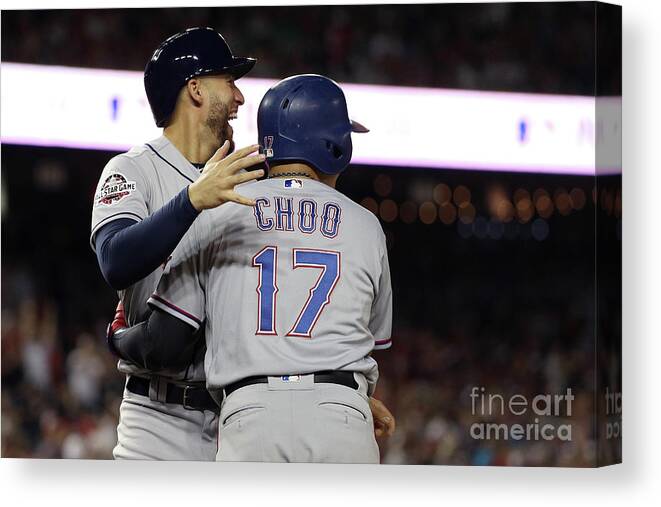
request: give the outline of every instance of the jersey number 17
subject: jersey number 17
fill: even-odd
[[[330,302],[330,296],[339,279],[341,258],[340,252],[320,250],[294,248],[292,252],[293,258],[293,269],[302,268],[316,268],[322,270],[317,282],[309,291],[309,296],[296,321],[286,336],[311,338],[311,332],[326,305]],[[256,334],[261,335],[277,335],[276,328],[276,298],[278,290],[276,283],[276,278],[278,267],[278,249],[274,246],[267,246],[254,256],[252,263],[253,267],[259,268],[259,283],[257,288],[258,300],[258,326]]]

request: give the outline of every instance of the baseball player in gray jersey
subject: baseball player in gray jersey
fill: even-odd
[[[234,185],[262,176],[262,171],[247,173],[241,170],[255,163],[256,158],[246,156],[257,150],[257,145],[232,153],[232,131],[229,120],[235,117],[244,100],[234,81],[250,70],[255,63],[254,59],[234,57],[221,35],[208,27],[187,30],[168,39],[156,50],[145,70],[145,88],[157,125],[164,128],[165,135],[111,159],[101,174],[93,203],[91,241],[106,281],[120,293],[120,307],[111,331],[119,337],[123,319],[134,325],[144,320],[149,312],[146,301],[155,288],[165,261],[201,210],[229,201],[251,205],[252,201],[234,193]],[[217,448],[217,405],[206,390],[203,364],[204,340],[192,347],[188,361],[165,364],[120,360],[117,368],[127,376],[118,429],[118,442],[112,454],[121,459],[214,460]],[[140,354],[149,358],[151,343],[141,344]]]
[[[253,67],[254,59],[234,57],[221,35],[208,28],[194,28],[170,37],[155,52],[145,70],[145,88],[157,125],[164,128],[164,136],[112,159],[105,168],[98,185],[93,209],[91,243],[104,276],[110,285],[119,291],[120,301],[115,319],[109,328],[108,345],[120,359],[119,370],[127,374],[127,383],[120,411],[118,442],[113,454],[118,459],[210,460],[216,458],[218,407],[204,387],[203,361],[205,349],[204,339],[198,340],[180,356],[167,361],[160,360],[157,342],[131,338],[122,332],[127,325],[143,322],[149,311],[145,300],[153,291],[167,258],[201,211],[229,201],[250,205],[254,203],[233,191],[235,185],[261,176],[262,172],[237,174],[255,162],[248,157],[258,146],[249,147],[232,154],[232,129],[228,121],[235,116],[244,99],[234,82]],[[374,415],[376,434],[392,434],[395,426],[394,417],[380,401],[369,398]]]
[[[338,174],[348,166],[352,153],[351,132],[367,132],[363,126],[349,120],[343,92],[332,80],[315,74],[287,78],[268,91],[260,105],[258,117],[260,145],[270,167],[269,179],[239,187],[242,193],[256,202],[252,209],[232,203],[202,214],[174,253],[149,304],[156,310],[149,319],[155,327],[178,320],[188,325],[186,334],[166,338],[179,346],[194,341],[194,332],[204,326],[207,345],[205,368],[208,388],[223,400],[220,415],[220,443],[217,459],[223,461],[266,461],[378,463],[379,457],[368,400],[376,385],[379,370],[370,352],[390,346],[392,299],[385,237],[375,216],[334,189]],[[177,350],[163,342],[160,350]]]

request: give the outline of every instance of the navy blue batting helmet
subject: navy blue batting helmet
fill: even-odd
[[[157,126],[163,127],[172,113],[180,90],[192,77],[217,74],[231,74],[236,80],[251,70],[257,60],[252,58],[234,57],[228,45],[222,36],[211,27],[190,28],[168,38],[154,52],[144,71],[144,83],[147,96]]]
[[[321,75],[308,74],[294,76],[284,79],[268,90],[260,103],[257,120],[260,151],[266,155],[267,165],[276,162],[306,162],[321,172],[332,175],[342,172],[349,164],[352,154],[351,132],[368,132],[367,128],[349,119],[344,93],[334,81]]]

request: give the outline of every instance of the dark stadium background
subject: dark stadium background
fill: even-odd
[[[610,361],[620,347],[621,178],[564,176],[366,166],[352,166],[340,179],[338,189],[378,214],[387,236],[394,293],[394,346],[377,354],[382,376],[377,393],[396,415],[399,429],[391,439],[380,442],[383,463],[590,466],[599,450],[605,459],[614,457],[598,446],[592,390],[608,381],[594,373],[595,360]],[[322,73],[342,82],[581,95],[621,95],[618,59],[598,75],[599,89],[595,90],[595,4],[589,3],[298,7],[9,11],[2,12],[2,61],[119,69],[142,70],[153,49],[166,37],[189,26],[212,26],[224,34],[236,54],[254,55],[260,61],[250,76],[276,78],[307,72]],[[115,428],[123,381],[103,343],[104,329],[116,305],[116,295],[103,281],[88,243],[92,195],[101,170],[113,152],[2,145],[2,457],[109,458],[116,439]],[[503,395],[563,392],[569,386],[576,393],[573,442],[477,442],[467,434],[471,422],[469,391],[475,385]],[[602,28],[604,55],[617,55],[618,24]],[[490,204],[494,195],[505,195],[512,205],[500,217]],[[595,300],[595,271],[600,275],[600,300]],[[619,387],[620,371],[610,372]],[[595,352],[595,321],[600,347]]]

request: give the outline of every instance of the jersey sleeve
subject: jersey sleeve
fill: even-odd
[[[202,255],[199,242],[199,224],[196,222],[179,244],[168,261],[155,291],[149,299],[148,304],[161,310],[179,319],[192,326],[195,330],[199,329],[204,319],[205,311],[205,293],[203,287],[201,259]]]
[[[382,234],[381,240],[380,257],[380,275],[378,279],[378,285],[376,288],[376,295],[372,305],[372,310],[369,324],[369,328],[375,340],[374,350],[380,350],[389,348],[392,343],[391,335],[392,323],[392,295],[390,271],[387,250],[385,244],[385,239]]]
[[[139,222],[148,216],[148,203],[150,199],[151,191],[148,180],[134,160],[125,155],[118,155],[107,163],[101,175],[95,192],[92,213],[90,244],[95,251],[95,234],[102,226],[120,218],[127,218]]]

